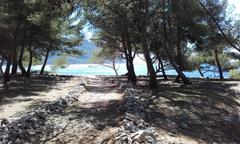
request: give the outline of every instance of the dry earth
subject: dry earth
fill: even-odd
[[[57,99],[66,95],[72,87],[79,83],[79,81],[83,78],[77,77],[73,77],[49,76],[33,77],[29,79],[24,78],[16,76],[17,77],[13,77],[13,79],[9,85],[9,90],[5,91],[1,85],[0,86],[0,119],[6,118],[10,121],[12,121],[19,118],[20,117],[24,114],[41,105],[48,102],[54,101]]]
[[[158,88],[154,90],[149,90],[146,85],[146,79],[142,78],[139,83],[139,86],[135,89],[144,89],[142,95],[149,95],[154,98],[148,109],[146,108],[147,120],[156,130],[164,143],[201,144],[203,143],[236,144],[240,143],[240,81],[214,81],[194,80],[192,85],[186,86],[172,82],[173,81],[159,82]],[[86,93],[79,96],[78,101],[67,107],[62,113],[53,115],[49,117],[53,123],[53,127],[60,128],[57,135],[46,142],[47,143],[68,144],[88,144],[95,143],[106,140],[106,143],[113,135],[117,131],[122,119],[122,114],[118,110],[124,96],[124,92],[120,90],[115,81],[111,78],[102,77],[90,78],[77,77],[77,78],[68,77],[59,79],[51,78],[52,84],[47,83],[48,91],[34,90],[23,91],[19,93],[26,95],[15,94],[12,98],[10,94],[1,100],[0,112],[6,112],[5,116],[1,114],[1,118],[18,117],[19,113],[24,113],[30,110],[29,107],[34,108],[46,101],[51,101],[67,93],[75,85],[81,80],[85,82]],[[19,109],[18,107],[21,98],[26,98],[21,105]],[[36,84],[36,80],[28,83],[32,86]],[[47,86],[41,86],[43,90]],[[1,89],[0,94],[5,93]],[[40,78],[42,83],[47,84]]]

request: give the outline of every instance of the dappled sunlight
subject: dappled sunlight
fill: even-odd
[[[191,138],[195,139],[199,142],[203,142],[210,143],[214,142],[227,143],[240,140],[238,135],[240,134],[239,120],[240,112],[239,114],[240,103],[236,101],[240,100],[240,91],[232,93],[234,92],[230,89],[240,83],[229,84],[224,82],[213,82],[209,81],[207,82],[202,82],[194,83],[191,88],[185,87],[171,89],[171,85],[169,85],[167,89],[162,87],[152,93],[159,98],[153,101],[154,107],[149,112],[149,119],[153,124],[162,129],[164,129],[177,135],[184,135]]]

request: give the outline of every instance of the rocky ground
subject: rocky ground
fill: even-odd
[[[63,97],[68,94],[68,92],[84,78],[67,76],[34,76],[30,78],[26,78],[19,76],[14,76],[9,84],[9,90],[5,90],[1,84],[0,85],[0,119],[6,118],[10,121],[13,121],[19,118],[24,114],[31,111],[40,105],[57,100],[61,97]]]
[[[236,144],[240,143],[240,102],[240,93],[238,90],[240,83],[236,81],[223,82],[215,81],[193,81],[193,85],[186,86],[169,81],[160,81],[157,89],[153,90],[148,90],[145,77],[141,78],[137,87],[133,87],[127,84],[123,78],[119,83],[116,78],[104,77],[98,77],[96,78],[85,78],[70,89],[66,95],[51,102],[49,102],[41,106],[17,120],[5,125],[4,122],[0,130],[0,143],[56,143],[61,144],[70,143],[74,144],[78,143],[83,144],[90,143],[109,144],[136,143],[163,144],[167,143],[172,144],[217,143]]]

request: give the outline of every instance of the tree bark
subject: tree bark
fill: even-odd
[[[127,36],[125,37],[124,35],[122,36],[123,42],[122,42],[126,61],[126,66],[128,73],[127,72],[128,80],[129,81],[134,85],[136,85],[137,79],[137,77],[135,73],[133,61],[134,59],[132,55],[132,50],[129,38]]]
[[[134,84],[135,85],[137,81],[137,78],[134,70],[133,59],[134,58],[130,58],[132,57],[126,52],[125,51],[126,62],[126,66],[128,73],[127,72],[128,80]]]
[[[161,58],[159,56],[159,62],[161,67],[164,80],[168,80],[165,70],[163,62]]]
[[[13,50],[12,63],[12,67],[11,74],[14,75],[17,73],[18,64],[17,59],[17,49],[15,46]]]
[[[20,51],[19,62],[18,60],[19,67],[23,76],[24,75],[26,74],[26,71],[23,65],[22,61],[23,61],[24,47],[21,47]]]
[[[29,46],[28,50],[29,48],[29,62],[27,71],[25,76],[28,77],[32,76],[31,75],[31,70],[33,57],[32,46],[32,38],[30,38]]]
[[[214,50],[215,60],[218,68],[219,74],[220,79],[223,80],[224,80],[223,72],[221,64],[219,60],[218,51],[219,50]]]
[[[26,29],[25,29],[22,41],[21,45],[19,58],[18,63],[19,67],[23,76],[24,74],[25,76],[26,72],[25,67],[24,67],[22,62],[23,60],[24,52],[25,48],[24,50],[25,45],[26,35]]]
[[[159,70],[161,67],[161,69],[163,76],[164,80],[167,80],[168,79],[166,74],[165,71],[164,65],[159,52],[158,48],[156,46],[155,50],[156,48],[156,52],[157,54],[156,55],[158,60],[158,64]]]
[[[165,11],[163,14],[163,24],[164,38],[163,42],[164,44],[164,48],[166,52],[173,67],[176,71],[178,73],[178,77],[180,77],[183,81],[184,84],[191,84],[191,83],[180,68],[178,66],[174,60],[173,56],[170,53],[168,49],[167,41],[169,43],[170,47],[172,47],[172,43],[173,42],[169,41],[167,31],[166,20]],[[163,5],[165,10],[165,0],[163,0]]]
[[[119,77],[117,70],[115,60],[113,57],[112,62],[112,66],[114,71],[117,77],[118,75]]]
[[[52,43],[50,43],[50,46],[47,50],[45,57],[44,62],[41,69],[40,74],[41,75],[43,75],[45,70],[45,67],[47,63],[50,51],[51,47],[52,47]]]
[[[203,72],[202,72],[200,67],[197,68],[197,69],[202,78],[204,78],[204,76]]]
[[[141,35],[140,40],[141,38],[142,43],[143,53],[145,58],[148,71],[150,80],[149,85],[150,88],[152,88],[156,87],[157,84],[156,73],[154,69],[152,60],[150,56],[149,45],[148,46],[147,35],[147,25],[146,23],[148,18],[149,12],[149,8],[148,10],[149,4],[148,0],[147,0],[143,2],[143,9],[144,13],[142,13],[143,17],[139,26],[139,32]]]
[[[143,49],[144,55],[146,61],[147,67],[149,74],[150,81],[149,85],[151,89],[152,88],[156,87],[157,83],[156,77],[156,73],[153,66],[151,56],[150,58],[150,53],[149,53],[147,41],[144,35],[142,38]]]
[[[17,73],[18,62],[17,61],[17,51],[18,45],[17,36],[18,38],[20,31],[19,33],[21,22],[19,21],[18,20],[16,30],[14,32],[13,39],[11,45],[12,43],[11,50],[11,58],[10,56],[11,60],[12,68],[12,73],[13,75]]]
[[[4,83],[8,84],[6,83],[10,81],[10,75],[9,77],[11,65],[11,60],[9,60],[11,59],[7,60],[7,63],[4,74]]]
[[[0,74],[3,74],[3,71],[2,66],[4,62],[4,60],[5,59],[1,58],[0,69]]]

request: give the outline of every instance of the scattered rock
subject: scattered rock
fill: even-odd
[[[123,121],[122,119],[121,125],[118,129],[118,130],[114,135],[109,141],[113,141],[117,144],[127,143],[132,144],[147,143],[156,144],[160,143],[160,140],[158,135],[155,131],[153,127],[149,126],[151,125],[145,121],[146,117],[145,109],[146,109],[150,106],[151,96],[147,95],[148,96],[142,94],[144,93],[140,90],[131,88],[127,88],[125,91],[126,95],[124,98],[123,103],[118,110],[125,114]]]
[[[9,124],[9,121],[8,120],[4,118],[4,119],[1,120],[1,126],[3,126]]]
[[[27,114],[19,119],[14,121],[10,123],[7,119],[2,119],[1,121],[0,134],[0,144],[13,144],[34,143],[39,143],[39,139],[40,139],[46,135],[46,132],[51,132],[51,130],[49,130],[51,122],[47,122],[47,117],[49,117],[51,113],[52,114],[56,113],[60,113],[70,104],[76,101],[77,101],[79,96],[86,91],[84,86],[80,84],[75,87],[70,91],[68,95],[55,101],[48,104],[46,104],[36,110],[32,111],[32,112]]]

